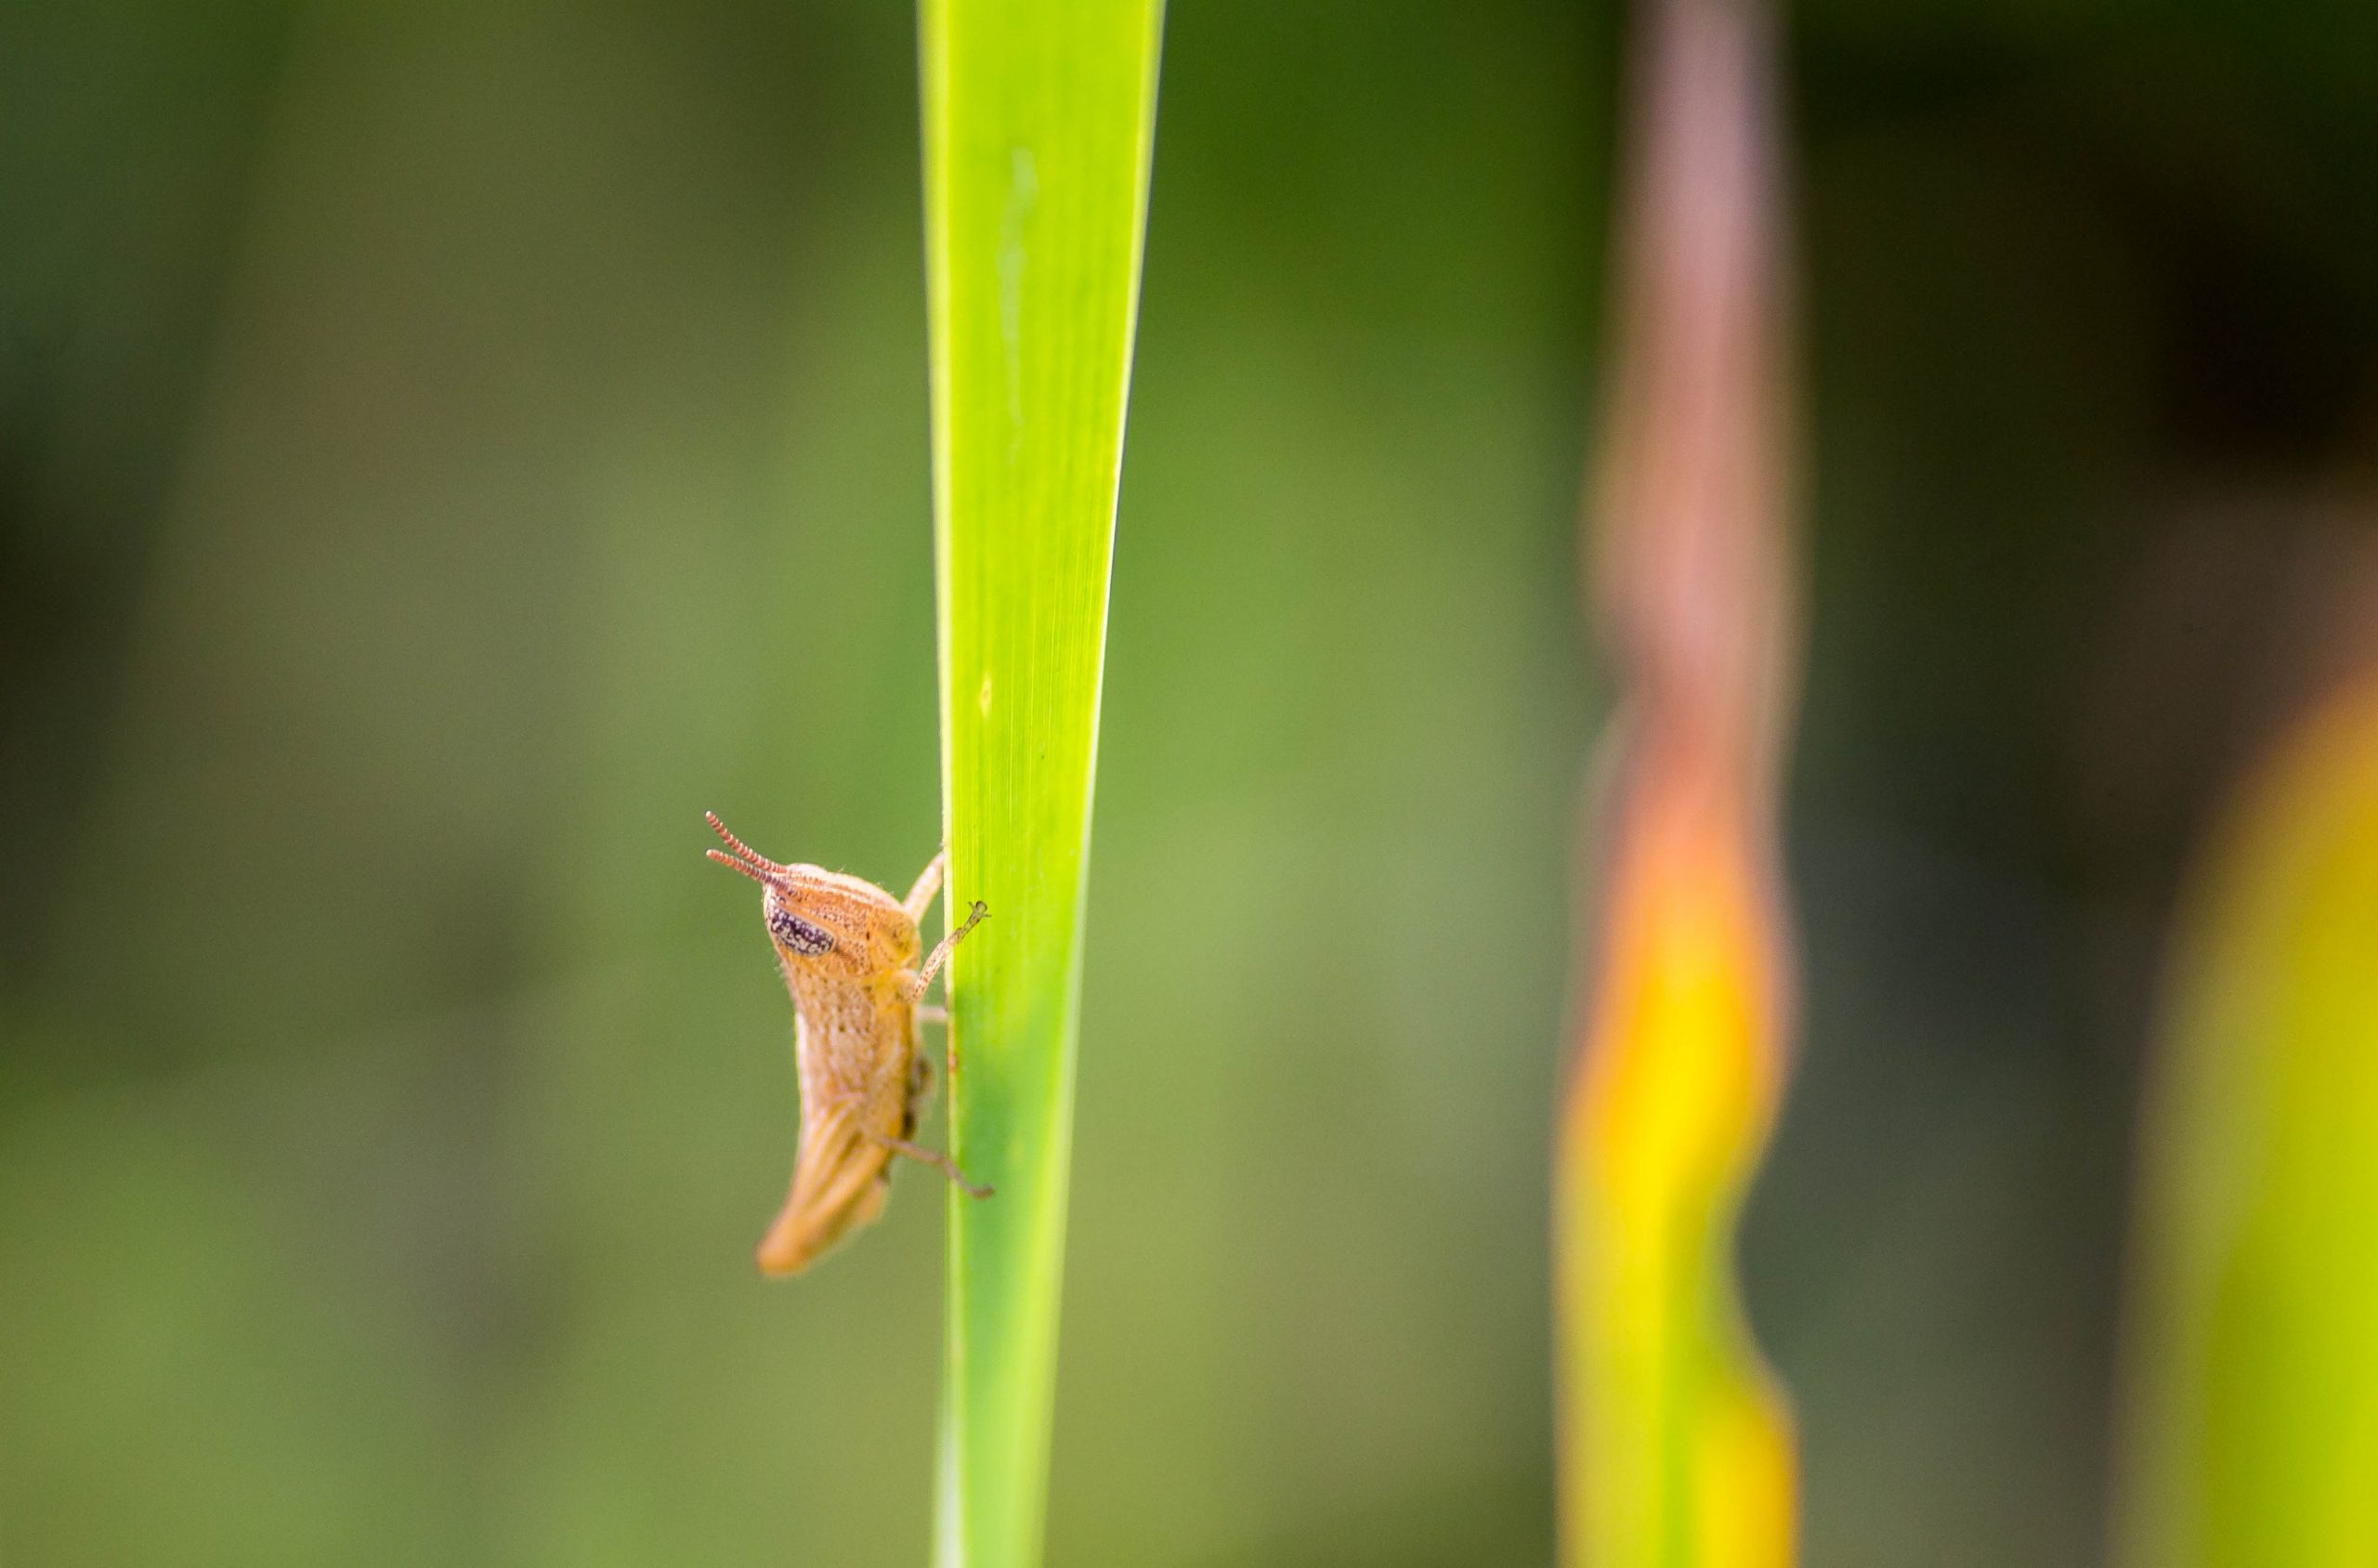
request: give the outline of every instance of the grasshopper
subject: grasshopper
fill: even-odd
[[[935,1167],[973,1198],[988,1197],[992,1189],[971,1183],[948,1156],[913,1143],[918,1111],[931,1086],[931,1060],[919,1050],[924,1022],[947,1023],[945,1010],[921,1005],[924,992],[955,947],[988,912],[981,902],[919,964],[920,922],[942,886],[947,855],[936,853],[903,900],[865,880],[804,864],[778,864],[757,855],[707,812],[708,823],[728,847],[707,856],[762,884],[764,922],[795,1008],[801,1123],[795,1167],[788,1199],[756,1251],[760,1271],[774,1277],[797,1274],[845,1235],[877,1219],[886,1199],[894,1154]]]

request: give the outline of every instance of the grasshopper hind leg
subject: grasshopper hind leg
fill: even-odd
[[[899,1138],[871,1133],[868,1136],[890,1152],[935,1168],[970,1196],[979,1199],[991,1196],[993,1188],[973,1183],[947,1155],[924,1148],[913,1143],[922,1105],[932,1091],[934,1073],[930,1058],[921,1052],[912,1056]]]
[[[922,1107],[933,1088],[934,1072],[931,1057],[922,1048],[922,1029],[928,1023],[948,1027],[947,1009],[916,1002],[956,945],[976,926],[987,912],[983,903],[974,903],[966,921],[944,937],[917,971],[902,976],[912,1001],[911,1052],[899,1138],[869,1133],[871,1138],[891,1152],[936,1168],[962,1191],[978,1199],[992,1196],[992,1188],[971,1182],[948,1156],[913,1143]],[[918,885],[928,902],[933,884],[938,883],[939,857]],[[954,1080],[957,1067],[953,1045],[947,1065],[948,1076]]]
[[[896,1139],[879,1133],[869,1133],[871,1139],[890,1152],[935,1168],[971,1197],[981,1199],[993,1196],[994,1189],[989,1186],[973,1183],[947,1154],[921,1147],[904,1139]]]

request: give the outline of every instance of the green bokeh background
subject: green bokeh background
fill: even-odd
[[[98,3],[0,17],[0,1564],[914,1564],[925,1555],[939,1305],[938,1193],[907,1171],[883,1225],[810,1278],[765,1286],[749,1258],[790,1166],[790,1019],[745,888],[701,860],[707,806],[764,849],[906,885],[938,823],[913,34],[904,9],[856,5]],[[1563,995],[1569,818],[1602,697],[1575,605],[1574,526],[1610,169],[1618,18],[1574,5],[1180,0],[1171,10],[1113,604],[1050,1542],[1052,1562],[1305,1567],[1546,1561],[1550,1540],[1545,1168]],[[2095,1561],[2133,1096],[2165,900],[2206,798],[2261,706],[2310,539],[2367,531],[2334,498],[2370,432],[2378,308],[2378,46],[2367,5],[1810,2],[1791,33],[1809,464],[1810,657],[1790,842],[1808,969],[1800,1075],[1744,1246],[1752,1312],[1802,1414],[1806,1561],[1834,1568]]]

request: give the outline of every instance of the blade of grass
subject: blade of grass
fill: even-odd
[[[2151,1089],[2142,1137],[2139,1228],[2127,1326],[2123,1460],[2116,1561],[2137,1568],[2339,1568],[2378,1562],[2378,681],[2331,699],[2275,748],[2221,825],[2204,877],[2188,900],[2172,973],[2171,1038]]]
[[[1752,1344],[1738,1304],[1731,1250],[1743,1192],[1774,1116],[1786,1065],[1789,945],[1775,884],[1775,791],[1790,696],[1791,645],[1769,28],[1748,0],[1658,0],[1644,8],[1634,78],[1633,164],[1621,229],[1616,341],[1592,542],[1600,606],[1622,679],[1624,723],[1614,731],[1613,774],[1588,837],[1602,864],[1579,963],[1585,1000],[1560,1128],[1555,1177],[1562,1561],[1575,1568],[1781,1568],[1794,1558],[1794,1462],[1787,1408]]]
[[[996,1197],[950,1200],[936,1561],[947,1568],[1029,1568],[1040,1553],[1065,1209],[1088,844],[1113,530],[1152,141],[1161,7],[1157,0],[921,0],[921,35],[944,784],[952,909],[981,899],[990,918],[951,961],[950,1140],[958,1161]]]

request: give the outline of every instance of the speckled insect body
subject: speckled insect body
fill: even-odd
[[[807,865],[775,863],[752,852],[711,815],[707,820],[729,848],[708,856],[762,884],[764,922],[796,1011],[796,1055],[802,1106],[799,1148],[790,1194],[757,1252],[761,1272],[777,1276],[798,1273],[846,1235],[876,1219],[885,1201],[894,1154],[934,1165],[975,1197],[990,1194],[968,1182],[947,1156],[913,1144],[918,1111],[931,1083],[930,1059],[920,1051],[921,1025],[938,1014],[920,1000],[952,948],[987,912],[980,903],[920,964],[920,922],[941,887],[945,858],[936,854],[904,900],[861,879]]]

